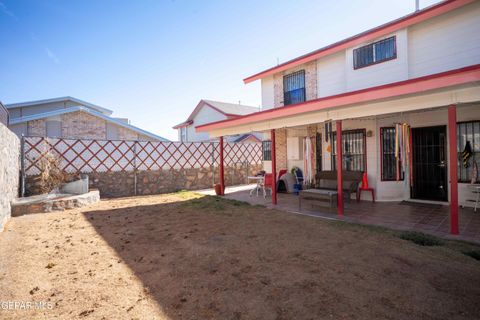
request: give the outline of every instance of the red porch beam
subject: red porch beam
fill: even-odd
[[[276,179],[276,156],[275,135],[275,129],[271,129],[271,149],[272,169],[272,204],[276,205],[277,203]]]
[[[221,190],[220,194],[223,195],[225,194],[225,190],[224,171],[224,140],[222,135],[220,138],[219,136],[220,154],[219,168],[220,170],[220,184]]]
[[[342,217],[344,209],[343,204],[343,171],[342,160],[343,156],[342,143],[342,121],[337,119],[336,124],[336,158],[337,180],[337,193],[338,191],[337,201],[338,215]]]
[[[459,235],[458,216],[458,175],[457,168],[458,164],[457,147],[457,123],[456,106],[452,105],[448,107],[448,123],[449,145],[449,160],[450,182],[450,233],[453,235]]]

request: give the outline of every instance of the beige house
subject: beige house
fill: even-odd
[[[62,97],[50,99],[10,104],[5,105],[10,115],[9,128],[19,136],[53,137],[57,138],[80,139],[136,140],[146,141],[150,140],[155,141],[168,141],[159,136],[130,124],[128,119],[111,117],[113,111],[73,97]]]

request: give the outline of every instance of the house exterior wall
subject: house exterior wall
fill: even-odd
[[[477,1],[471,4],[446,14],[413,26],[408,29],[409,65],[409,77],[417,77],[459,68],[480,63],[480,2]]]
[[[26,131],[26,135],[32,136],[47,137],[47,124],[52,121],[56,121],[60,122],[61,130],[61,138],[72,139],[107,139],[130,140],[139,140],[146,141],[154,139],[131,130],[107,121],[84,112],[79,111],[60,115],[54,117],[29,121],[25,124],[20,124],[12,126],[12,131],[20,135]]]
[[[195,127],[200,125],[227,119],[225,115],[209,107],[204,107],[200,109],[200,110],[193,119],[193,123],[187,127],[187,141],[190,142],[206,141],[210,140],[209,134],[205,132],[196,132]],[[180,142],[180,129],[176,129],[178,130],[179,140]]]
[[[329,96],[409,79],[459,68],[471,65],[480,64],[480,13],[480,2],[477,1],[466,6],[395,32],[370,42],[361,44],[321,58],[262,79],[262,105],[268,108],[273,100],[273,107],[283,107],[283,76],[296,71],[304,69],[306,73],[306,90],[307,100]],[[357,48],[394,35],[396,39],[397,58],[354,70],[353,65],[353,50]],[[310,76],[313,71],[316,75],[314,82]],[[273,79],[273,93],[272,90],[272,77]]]

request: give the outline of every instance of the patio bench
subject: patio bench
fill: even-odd
[[[343,188],[344,196],[349,202],[352,194],[356,194],[357,199],[358,197],[358,191],[359,185],[362,179],[363,171],[343,171]],[[315,189],[331,191],[337,191],[337,171],[321,171],[315,175]]]
[[[307,189],[299,191],[299,211],[301,211],[302,205],[302,200],[310,200],[324,203],[328,201],[330,209],[337,207],[337,198],[338,194],[337,191],[328,190],[312,189]]]

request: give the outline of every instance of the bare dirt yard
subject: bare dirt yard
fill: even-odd
[[[213,197],[203,197],[190,193],[105,200],[87,208],[13,218],[0,236],[0,319],[7,319],[480,319],[480,261],[461,253],[466,250],[479,250],[474,245],[448,241],[440,246],[424,247],[399,238],[397,233],[383,229],[342,223],[291,214]],[[51,308],[23,310],[7,308],[5,301],[49,302]]]

